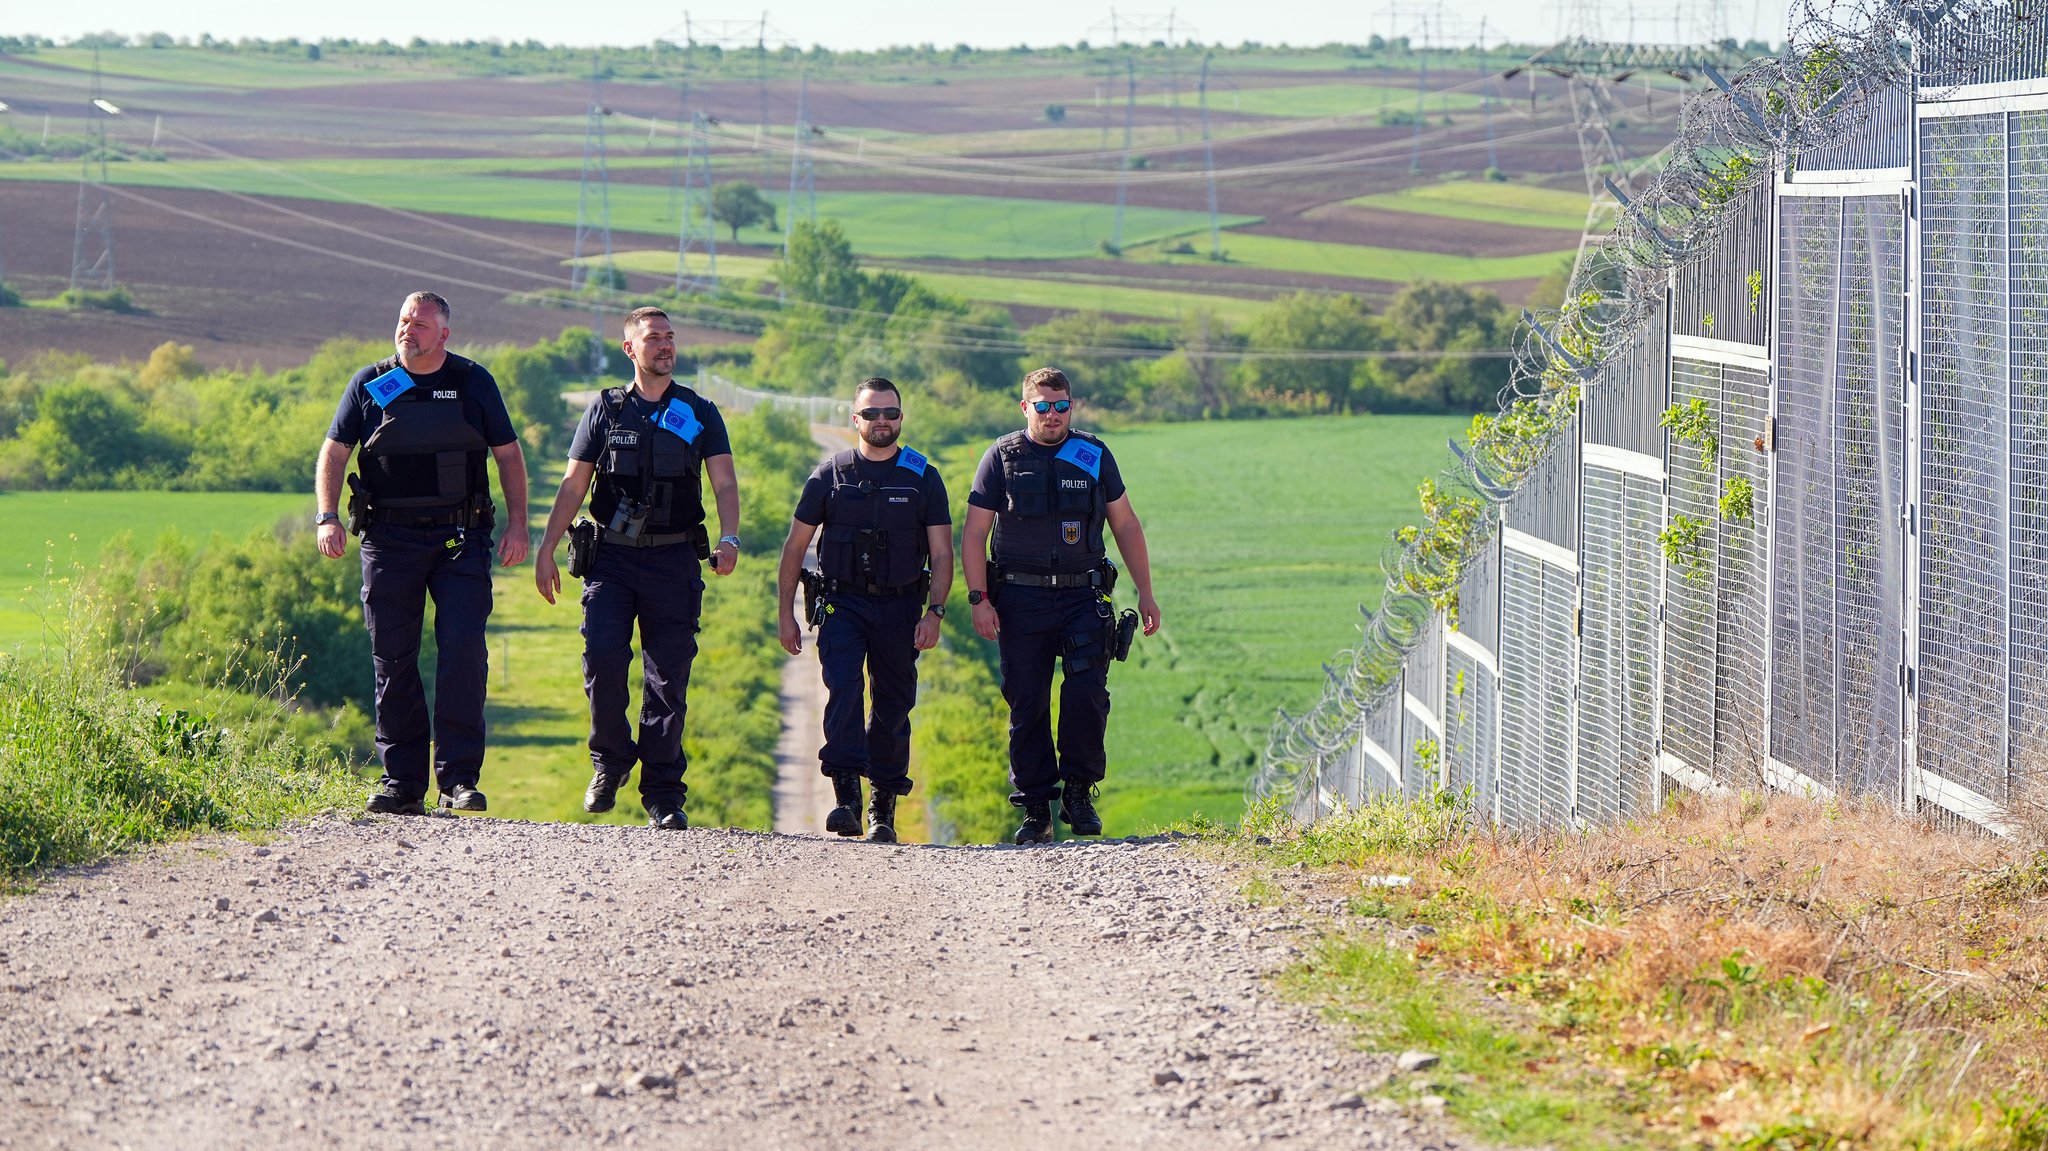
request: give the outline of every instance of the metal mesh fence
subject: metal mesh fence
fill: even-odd
[[[1432,556],[1402,550],[1389,565],[1389,598],[1314,713],[1275,724],[1274,773],[1312,777],[1350,759],[1357,789],[1469,787],[1481,814],[1524,830],[1651,811],[1664,784],[1703,789],[1767,786],[1883,796],[1936,817],[2002,830],[2007,803],[2048,766],[2048,193],[2048,58],[2048,22],[2003,0],[1881,7],[1798,0],[1787,57],[1754,64],[1689,106],[1679,142],[1576,273],[1565,307],[1524,327],[1506,410],[1469,443],[1446,478],[1500,507]],[[1457,630],[1431,624],[1431,598],[1457,586]]]
[[[2005,523],[2007,512],[2006,340],[2007,336],[2004,114],[1927,119],[1922,126],[1919,583],[1918,762],[1922,769],[1993,800],[2004,796],[2007,628]]]
[[[1835,767],[1830,786],[1864,794],[1900,795],[1905,567],[1905,504],[1904,356],[1905,314],[1904,212],[1898,196],[1851,198],[1844,204],[1833,412],[1834,476],[1833,560],[1835,681],[1834,699]]]
[[[2015,779],[2037,784],[2048,767],[2048,527],[2048,112],[2009,113],[2007,175],[2010,268],[2011,444],[2012,473],[2011,518],[2010,766]]]
[[[1443,704],[1441,698],[1444,680],[1443,645],[1444,619],[1439,616],[1432,618],[1424,639],[1410,654],[1403,673],[1404,690],[1401,746],[1403,792],[1411,798],[1421,796],[1442,784]]]
[[[1713,775],[1730,786],[1752,786],[1761,781],[1765,750],[1765,639],[1767,558],[1765,525],[1769,504],[1769,472],[1767,467],[1768,379],[1763,371],[1723,366],[1719,434],[1721,488],[1714,501],[1720,519],[1717,526],[1715,743]],[[1740,511],[1745,490],[1751,510]]]
[[[1840,276],[1835,254],[1842,227],[1842,201],[1831,198],[1786,199],[1780,211],[1780,267],[1777,348],[1778,391],[1775,465],[1777,498],[1772,515],[1774,538],[1771,749],[1773,759],[1817,781],[1833,784],[1835,712],[1835,618],[1833,522],[1836,493],[1832,402],[1837,346],[1835,334]]]

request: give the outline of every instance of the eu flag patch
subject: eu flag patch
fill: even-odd
[[[414,387],[416,382],[402,367],[393,367],[392,369],[368,382],[364,386],[371,398],[380,407],[387,407],[391,401]]]
[[[928,464],[927,458],[912,449],[901,448],[897,462],[897,466],[909,470],[915,475],[921,477],[925,474]]]
[[[1072,464],[1087,472],[1091,478],[1099,480],[1100,465],[1102,456],[1100,449],[1077,438],[1071,436],[1056,458]]]
[[[689,404],[679,399],[672,399],[656,416],[658,426],[682,439],[686,443],[693,444],[702,432],[704,427]]]

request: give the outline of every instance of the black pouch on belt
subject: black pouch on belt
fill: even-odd
[[[357,473],[349,473],[346,478],[349,494],[346,505],[346,529],[352,535],[360,537],[366,529],[369,521],[369,509],[365,491]]]
[[[580,518],[573,522],[568,532],[568,572],[573,578],[587,579],[593,563],[596,549],[599,545],[601,533],[596,521],[586,518]]]
[[[1127,609],[1121,613],[1116,625],[1112,651],[1113,658],[1120,662],[1127,660],[1139,623],[1139,614],[1135,611]]]

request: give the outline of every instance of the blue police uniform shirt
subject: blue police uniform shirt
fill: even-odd
[[[694,443],[700,458],[732,454],[727,428],[716,405],[688,388],[678,385],[683,397],[695,413],[702,429]],[[592,401],[579,421],[568,453],[570,460],[595,464],[600,460],[606,447],[601,426],[606,404],[604,388]],[[646,401],[633,386],[627,384],[622,421],[635,423],[647,419],[667,401]]]
[[[833,469],[829,460],[816,468],[806,482],[794,512],[794,519],[812,526],[819,526],[825,519],[828,497],[833,484]],[[855,464],[858,479],[873,481],[878,486],[910,487],[921,482],[910,470],[899,466],[901,448],[887,461],[872,461],[857,455]],[[937,467],[927,461],[921,481],[926,500],[923,526],[949,526],[951,522],[948,493]]]
[[[438,371],[413,377],[413,389],[424,395],[462,387],[463,418],[480,432],[489,446],[498,447],[513,443],[518,438],[496,381],[483,366],[450,353]],[[371,396],[365,385],[384,373],[372,365],[359,370],[351,379],[341,399],[326,438],[353,448],[368,439],[384,419],[384,410]],[[460,365],[470,364],[466,381],[460,375]]]
[[[1005,478],[1000,456],[992,444],[981,459],[968,498],[969,505],[1000,513],[1004,512],[1006,505]],[[1100,450],[1099,472],[1097,478],[1105,506],[1126,495],[1126,488],[1113,455],[1104,445]],[[1075,441],[1071,435],[1057,445],[1047,446],[1025,437],[1028,448],[1049,462]]]

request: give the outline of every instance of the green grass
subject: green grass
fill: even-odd
[[[970,272],[934,272],[923,266],[902,269],[934,290],[972,301],[1067,310],[1088,310],[1150,318],[1175,319],[1205,310],[1234,323],[1248,323],[1265,305],[1265,301],[1190,291],[1175,291],[1134,287],[1123,284],[978,274]],[[613,263],[624,270],[659,276],[673,275],[676,257],[674,251],[640,250],[615,253]],[[719,256],[718,264],[721,279],[772,279],[776,261],[761,256]]]
[[[1579,192],[1507,183],[1483,182],[1456,182],[1416,186],[1397,192],[1348,199],[1347,204],[1463,220],[1550,229],[1579,233],[1586,223],[1587,199]]]
[[[141,695],[123,689],[112,660],[95,656],[89,630],[80,630],[46,653],[26,658],[0,655],[0,883],[15,884],[37,870],[94,861],[133,845],[158,842],[191,832],[246,832],[275,827],[288,819],[361,801],[362,782],[333,755],[246,726],[168,711]],[[76,594],[66,599],[67,608],[81,607]],[[73,618],[89,619],[89,607]]]
[[[1426,279],[1441,282],[1467,284],[1539,278],[1554,271],[1560,259],[1570,258],[1571,250],[1506,257],[1474,257],[1357,245],[1328,243],[1232,231],[1222,239],[1229,264],[1308,274],[1400,283]],[[1207,263],[1206,256],[1172,256],[1150,249],[1132,256],[1170,264]]]
[[[1468,422],[1451,416],[1364,416],[1150,426],[1108,436],[1148,539],[1164,626],[1159,636],[1138,638],[1130,661],[1113,669],[1108,782],[1102,791],[1101,809],[1114,827],[1128,831],[1163,827],[1196,811],[1227,822],[1242,814],[1243,792],[1279,706],[1302,711],[1322,688],[1321,663],[1354,639],[1358,605],[1376,606],[1382,584],[1378,560],[1392,530],[1415,517],[1417,483],[1443,466],[1446,441]],[[1135,604],[1128,585],[1118,591],[1120,607]]]
[[[1382,107],[1394,112],[1414,111],[1416,98],[1415,88],[1359,84],[1314,84],[1279,87],[1244,88],[1238,91],[1211,91],[1210,110],[1283,118],[1318,118],[1361,114],[1377,115]],[[1425,114],[1480,108],[1483,100],[1472,93],[1427,91],[1424,106]],[[1179,96],[1178,104],[1186,111],[1197,109],[1196,95],[1191,84]],[[1140,103],[1158,106],[1168,106],[1170,94],[1160,93],[1140,98]]]
[[[45,629],[41,609],[46,572],[62,577],[75,565],[90,569],[105,542],[129,532],[144,550],[165,530],[175,529],[188,539],[203,542],[217,532],[238,538],[287,517],[312,514],[311,493],[174,493],[168,492],[0,491],[0,573],[0,652],[36,644]]]

